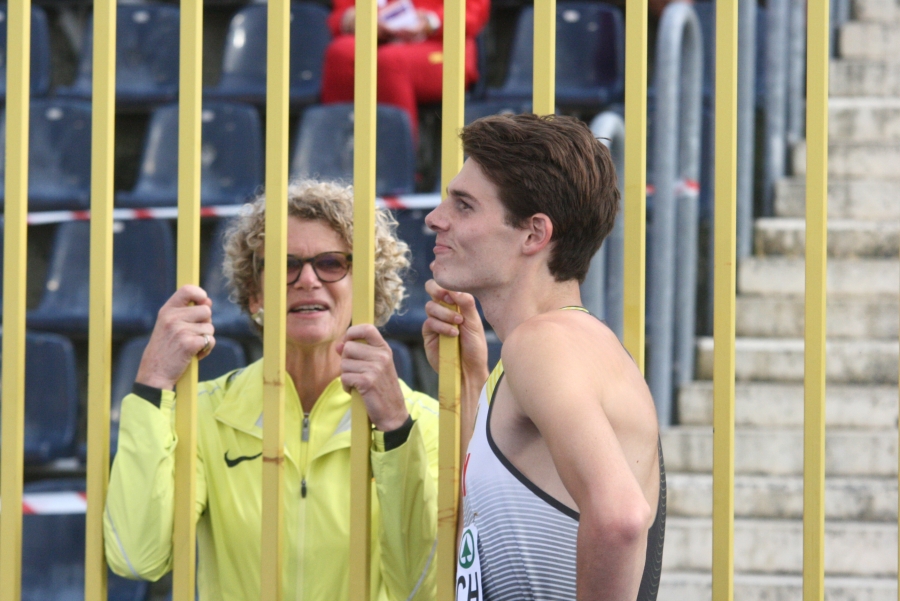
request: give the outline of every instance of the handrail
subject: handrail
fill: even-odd
[[[656,404],[660,425],[671,424],[674,374],[678,385],[692,378],[697,268],[697,232],[700,153],[703,49],[702,34],[696,13],[690,5],[676,2],[668,5],[661,18],[657,43],[656,74],[656,106],[653,130],[656,136],[652,155],[655,193],[650,234],[648,269],[647,330],[650,341],[647,372],[648,381]]]
[[[584,282],[581,286],[582,301],[585,307],[595,315],[602,317],[619,339],[623,341],[624,229],[624,214],[625,208],[623,203],[612,230],[602,246],[592,259],[590,269]],[[592,134],[609,148],[615,168],[620,196],[624,197],[625,125],[621,116],[610,110],[596,116],[590,123]]]

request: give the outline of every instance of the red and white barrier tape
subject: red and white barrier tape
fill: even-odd
[[[51,515],[74,514],[85,514],[87,505],[85,492],[66,492],[28,493],[23,494],[22,515]]]
[[[376,199],[376,206],[397,210],[402,209],[414,209],[429,210],[435,208],[441,201],[440,194],[418,194],[380,197]],[[155,219],[177,219],[178,211],[177,207],[162,207],[160,208],[128,209],[119,208],[113,210],[113,219],[117,221]],[[88,209],[78,211],[46,211],[29,213],[27,220],[28,225],[36,225],[89,220],[91,214]],[[244,205],[220,205],[216,206],[201,207],[200,212],[201,217],[229,217],[240,214]]]

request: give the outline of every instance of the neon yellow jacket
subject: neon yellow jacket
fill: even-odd
[[[262,360],[246,368],[199,385],[196,512],[199,551],[197,580],[201,600],[252,601],[260,598],[262,459]],[[350,395],[343,391],[339,378],[329,384],[305,421],[293,382],[287,377],[285,417],[286,446],[284,512],[283,590],[285,600],[336,601],[348,599],[349,567],[349,493]],[[385,452],[383,434],[375,431],[371,456],[373,475],[372,514],[372,600],[434,599],[437,498],[438,402],[412,390],[400,381],[408,408],[415,422],[405,443]],[[172,568],[174,453],[177,442],[174,429],[175,392],[163,391],[160,408],[131,393],[122,403],[118,452],[113,465],[104,520],[106,558],[114,572],[126,577],[156,580]]]

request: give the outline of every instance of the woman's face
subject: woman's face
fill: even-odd
[[[350,324],[352,308],[352,273],[333,283],[322,282],[316,274],[311,263],[305,263],[296,282],[287,287],[286,337],[288,345],[306,348],[334,344],[342,338]],[[305,220],[295,217],[289,217],[287,227],[287,241],[288,255],[305,259],[327,252],[351,253],[351,249],[346,245],[338,233],[325,222]],[[251,300],[249,307],[252,314],[264,306],[265,270],[260,273],[260,292],[258,297]]]

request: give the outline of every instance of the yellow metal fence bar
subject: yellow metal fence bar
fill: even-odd
[[[282,565],[284,538],[283,518],[285,411],[284,385],[286,376],[285,359],[287,227],[288,138],[289,40],[290,0],[270,0],[268,5],[267,26],[266,171],[266,227],[265,248],[266,272],[264,296],[267,305],[264,315],[264,397],[261,562],[261,598],[265,601],[280,601],[283,592]]]
[[[452,601],[456,598],[455,575],[457,517],[459,493],[460,430],[460,391],[459,338],[441,336],[439,350],[439,402],[440,406],[439,443],[437,584],[437,601]],[[444,0],[442,134],[442,163],[441,168],[442,194],[446,196],[447,184],[462,168],[463,154],[458,132],[464,123],[465,103],[464,95],[465,61],[465,0]]]
[[[556,10],[556,0],[534,0],[534,38],[533,61],[533,110],[535,114],[542,115],[554,114],[555,110]]]
[[[0,586],[4,599],[19,601],[21,594],[22,499],[24,458],[24,428],[26,275],[27,267],[28,141],[29,127],[31,0],[9,2],[7,30],[7,66],[4,249],[5,254],[3,308],[2,371],[2,443],[0,451],[0,498],[6,510],[0,511]]]
[[[103,533],[103,514],[108,482],[110,453],[111,340],[112,336],[113,204],[115,101],[116,3],[102,0],[95,0],[93,18],[94,38],[92,98],[90,279],[89,340],[88,350],[87,497],[85,555],[85,599],[107,599],[107,568],[104,554]]]
[[[829,0],[808,2],[807,61],[807,90],[806,249],[804,379],[805,412],[804,423],[803,601],[822,601],[824,597],[825,455],[826,302],[828,143],[829,16]]]
[[[354,98],[354,179],[353,300],[352,319],[354,324],[374,323],[374,254],[376,118],[377,48],[377,0],[358,0],[356,4]],[[362,397],[355,389],[352,395],[350,541],[350,601],[368,601],[370,594],[371,465],[370,460],[371,436],[370,422]]]
[[[201,95],[202,69],[202,0],[182,0],[181,4],[180,29],[179,120],[178,161],[178,192],[177,285],[199,284],[200,208]],[[195,527],[197,416],[196,406],[197,390],[197,361],[195,357],[176,385],[176,432],[179,440],[175,452],[175,488],[173,601],[193,601],[195,597],[196,531]]]
[[[644,368],[645,346],[645,313],[646,293],[645,278],[646,256],[646,150],[647,128],[647,35],[648,5],[646,0],[626,0],[626,53],[625,92],[625,139],[624,192],[623,205],[625,224],[623,301],[623,343],[643,373]]]
[[[734,532],[734,416],[735,350],[736,238],[737,62],[738,0],[721,0],[716,5],[715,172],[714,342],[713,479],[712,601],[729,601],[733,598]]]

